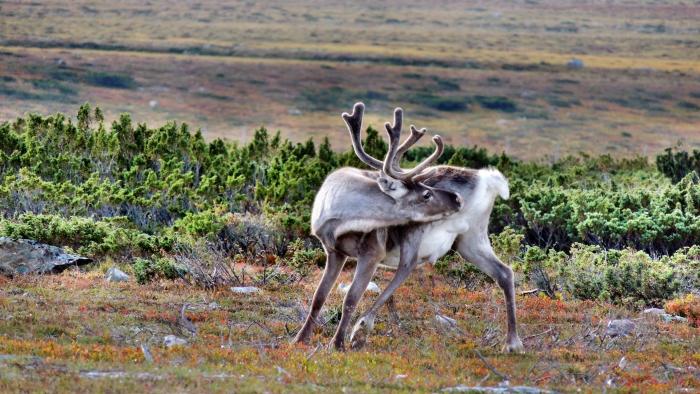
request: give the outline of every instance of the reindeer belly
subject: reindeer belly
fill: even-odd
[[[425,232],[419,248],[418,258],[422,262],[429,262],[434,264],[437,260],[448,252],[451,248],[458,234],[450,231],[444,228],[437,228],[437,227]]]
[[[461,220],[446,220],[429,224],[422,237],[418,252],[418,265],[429,262],[434,264],[438,259],[446,254],[451,248],[459,234],[466,232],[469,228],[468,222]],[[387,251],[386,257],[380,264],[381,267],[392,269],[398,268],[400,259],[400,248],[396,246],[391,250]]]

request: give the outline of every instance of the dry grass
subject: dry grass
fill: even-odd
[[[700,7],[679,2],[630,4],[622,2],[561,5],[551,1],[513,3],[500,1],[470,4],[447,1],[437,6],[424,2],[358,3],[350,14],[342,2],[245,2],[151,3],[134,2],[106,3],[57,1],[38,6],[33,3],[2,3],[0,94],[7,104],[0,108],[0,119],[10,119],[30,111],[72,113],[86,100],[104,107],[108,120],[129,111],[139,120],[157,125],[173,118],[203,129],[206,136],[246,141],[260,124],[296,139],[329,136],[338,150],[347,146],[347,137],[338,115],[358,100],[369,102],[368,122],[378,127],[389,117],[393,106],[404,106],[410,121],[428,127],[459,146],[476,144],[531,160],[577,152],[651,155],[680,140],[692,147],[700,147],[700,87],[700,57],[697,24]],[[135,83],[130,90],[86,83],[90,72],[131,75]],[[475,96],[507,97],[518,106],[514,113],[487,109],[475,103]],[[60,72],[73,72],[74,79],[60,81],[64,90],[35,81],[55,81]],[[469,103],[467,110],[444,111],[438,108],[443,101]],[[565,64],[574,56],[585,62],[582,70],[569,70]]]
[[[680,323],[668,324],[650,318],[638,319],[635,334],[626,338],[610,338],[603,336],[607,319],[630,316],[635,319],[637,313],[597,302],[557,301],[530,295],[518,297],[520,330],[528,352],[522,355],[504,355],[499,352],[504,331],[504,308],[500,291],[490,285],[474,291],[451,287],[438,276],[417,275],[397,291],[397,305],[401,320],[399,326],[382,314],[365,350],[336,353],[317,347],[327,343],[335,327],[332,321],[317,331],[310,346],[295,346],[288,343],[300,325],[319,273],[295,285],[268,286],[259,294],[234,294],[225,289],[204,292],[169,280],[142,287],[133,283],[105,284],[98,269],[85,273],[67,272],[55,277],[4,279],[0,292],[0,356],[0,373],[0,391],[92,391],[127,392],[151,390],[157,392],[289,391],[434,391],[457,385],[497,385],[501,380],[490,368],[508,377],[511,385],[523,384],[560,390],[666,392],[700,388],[698,329]],[[186,314],[197,328],[197,337],[190,337],[177,322],[184,303],[191,305]],[[169,349],[162,346],[162,337],[171,334],[188,337],[190,345]],[[434,321],[436,312],[457,319],[458,330],[446,331]],[[341,301],[339,293],[333,292],[323,316],[332,317]],[[385,287],[391,274],[379,273],[378,283]],[[140,346],[146,346],[153,360],[148,362]],[[365,309],[373,297],[367,296],[359,308]],[[352,272],[344,272],[341,281],[348,281]],[[488,365],[476,353],[482,354]]]

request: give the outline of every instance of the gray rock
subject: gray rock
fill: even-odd
[[[126,281],[130,278],[127,274],[115,267],[111,267],[107,272],[105,277],[107,281],[114,282],[119,282]]]
[[[676,316],[668,314],[664,314],[660,317],[666,322],[679,322],[683,323],[687,322],[687,318],[679,316]]]
[[[160,380],[164,378],[161,376],[146,372],[136,372],[114,371],[81,371],[80,374],[83,377],[91,379],[126,379],[126,378],[142,380]]]
[[[261,291],[259,288],[251,286],[247,286],[243,287],[232,287],[230,288],[232,292],[237,293],[245,294],[256,293]]]
[[[643,309],[642,314],[647,315],[660,316],[666,314],[665,310],[660,308],[648,308],[644,310]]]
[[[174,335],[168,335],[164,337],[163,344],[167,347],[179,346],[183,346],[187,344],[187,340],[181,338]]]
[[[606,330],[606,335],[611,337],[624,336],[628,335],[632,333],[636,327],[635,323],[628,319],[618,319],[609,321]]]
[[[92,259],[80,256],[65,253],[63,249],[58,247],[40,243],[36,241],[23,239],[14,240],[7,237],[0,237],[0,275],[11,276],[30,274],[59,273],[72,266],[79,266],[91,263]]]
[[[551,391],[535,387],[523,386],[509,386],[505,385],[501,386],[472,386],[460,385],[458,386],[441,389],[444,392],[458,392],[481,393],[493,393],[504,394],[508,393],[527,394],[553,393]]]
[[[661,319],[665,322],[687,322],[686,318],[680,316],[676,316],[666,313],[664,309],[656,308],[647,308],[641,314],[651,316],[655,316]]]

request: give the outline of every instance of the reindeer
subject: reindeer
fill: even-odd
[[[427,222],[444,218],[459,211],[462,207],[462,200],[458,193],[424,185],[411,178],[429,166],[442,154],[444,146],[439,135],[433,138],[436,148],[433,154],[413,169],[406,171],[400,169],[394,157],[400,150],[399,144],[403,111],[397,107],[394,114],[394,125],[386,128],[390,140],[389,149],[383,162],[371,157],[364,152],[360,137],[364,104],[358,103],[354,108],[352,116],[344,112],[343,117],[350,131],[356,153],[364,160],[372,163],[378,171],[368,171],[347,167],[336,170],[326,177],[314,200],[311,218],[311,232],[321,241],[327,256],[325,270],[314,296],[311,309],[304,325],[296,336],[296,341],[301,342],[308,340],[321,308],[334,284],[348,256],[358,257],[358,261],[354,280],[344,301],[343,314],[333,342],[336,348],[343,348],[345,335],[354,309],[375,271],[378,262],[383,259],[389,228],[409,223]],[[396,177],[402,177],[402,182],[395,181]]]
[[[400,147],[390,146],[391,163],[383,162],[381,168],[391,176],[377,183],[381,191],[393,198],[402,193],[402,184],[408,181],[454,192],[460,195],[464,203],[460,210],[444,218],[426,223],[412,223],[386,228],[386,243],[371,251],[355,247],[360,235],[347,236],[342,239],[343,263],[346,256],[358,257],[358,267],[346,300],[357,301],[366,287],[369,279],[360,281],[364,276],[357,277],[360,270],[360,261],[368,261],[362,272],[373,272],[379,266],[396,269],[394,277],[367,312],[359,318],[351,333],[352,348],[362,347],[373,327],[375,316],[379,309],[392,295],[417,265],[428,262],[434,263],[450,250],[454,250],[491,277],[502,289],[505,295],[508,330],[504,350],[510,352],[520,352],[524,348],[517,332],[515,312],[515,295],[512,270],[500,261],[493,251],[488,236],[488,222],[496,196],[506,199],[510,196],[507,180],[498,170],[492,169],[475,170],[451,166],[422,167],[419,174],[400,172],[399,163],[403,154],[425,134],[425,129],[419,130],[411,126],[411,134]],[[352,129],[356,124],[346,122],[351,130],[353,147],[359,159],[372,168],[379,169],[379,161],[368,155],[355,137],[361,131]],[[343,344],[339,328],[333,341],[337,348],[342,348]],[[317,299],[315,294],[313,307],[324,303],[325,297]],[[348,309],[344,306],[342,319],[349,318],[345,312],[353,313],[354,307]],[[354,107],[353,115],[362,104],[358,103]],[[307,338],[299,334],[296,339],[302,341]],[[374,233],[381,234],[383,229],[375,229]],[[387,132],[393,127],[386,123]],[[387,165],[395,171],[387,172]]]

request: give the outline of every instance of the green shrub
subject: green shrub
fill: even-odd
[[[139,284],[145,284],[157,278],[172,279],[180,278],[186,274],[186,269],[177,264],[174,260],[166,257],[156,257],[152,259],[138,258],[133,262],[132,268],[136,279]]]
[[[556,297],[559,292],[581,299],[601,300],[638,307],[651,305],[660,306],[664,301],[684,293],[700,289],[700,247],[680,250],[673,255],[655,259],[643,252],[629,249],[621,250],[607,250],[595,245],[574,244],[569,254],[550,249],[546,251],[536,246],[528,247],[520,264],[514,265],[515,270],[521,272],[541,290],[551,297]]]
[[[229,215],[224,213],[217,209],[210,209],[205,211],[193,213],[194,212],[186,212],[185,216],[175,221],[172,227],[173,231],[185,235],[195,238],[202,237],[211,237],[217,235],[224,227],[228,219]]]
[[[166,236],[153,236],[128,227],[128,223],[122,218],[114,218],[103,221],[96,221],[89,218],[77,217],[65,218],[55,215],[38,215],[27,213],[21,215],[15,220],[3,220],[0,234],[14,238],[26,238],[53,245],[71,248],[79,253],[94,257],[110,254],[120,256],[140,255],[153,253],[161,250],[169,250],[173,245],[173,239]]]
[[[327,174],[340,166],[363,166],[352,151],[334,153],[327,139],[318,145],[311,140],[295,144],[260,127],[250,142],[242,145],[218,140],[207,142],[199,131],[192,132],[187,125],[171,122],[157,128],[133,123],[127,114],[106,126],[101,111],[86,104],[78,111],[77,122],[61,114],[46,117],[32,114],[0,127],[0,233],[69,247],[92,257],[111,256],[130,260],[148,257],[154,263],[175,247],[203,239],[228,254],[239,254],[257,259],[266,255],[285,256],[301,271],[320,253],[308,248],[310,211],[315,194]],[[496,166],[509,178],[511,199],[496,201],[490,224],[496,249],[551,294],[564,290],[563,278],[573,277],[553,267],[558,266],[585,272],[584,267],[575,265],[586,256],[577,244],[597,245],[596,257],[606,250],[623,250],[620,260],[605,278],[589,274],[589,281],[567,279],[567,291],[580,297],[630,298],[652,302],[674,291],[675,285],[661,268],[645,272],[646,258],[626,254],[625,249],[637,249],[654,256],[670,256],[651,259],[672,267],[679,288],[693,288],[697,282],[687,267],[697,263],[681,254],[700,243],[700,186],[697,175],[700,154],[669,150],[657,157],[655,169],[645,158],[617,159],[610,157],[567,157],[551,164],[518,162],[504,154],[494,155],[479,147],[447,147],[437,163],[476,168]],[[383,157],[388,147],[383,137],[370,127],[363,145],[374,157]],[[635,278],[660,284],[658,294],[645,288],[637,295],[619,287]],[[472,276],[473,267],[448,256],[446,268],[465,281]],[[404,165],[408,167],[430,155],[432,147],[418,147],[406,152]],[[474,98],[475,102],[509,111],[507,98]],[[306,249],[288,243],[295,238],[305,239]],[[446,98],[417,95],[415,99],[440,101]],[[172,272],[162,268],[158,276],[171,277]],[[145,263],[140,262],[144,272],[149,272]],[[37,86],[52,88],[42,82]]]

